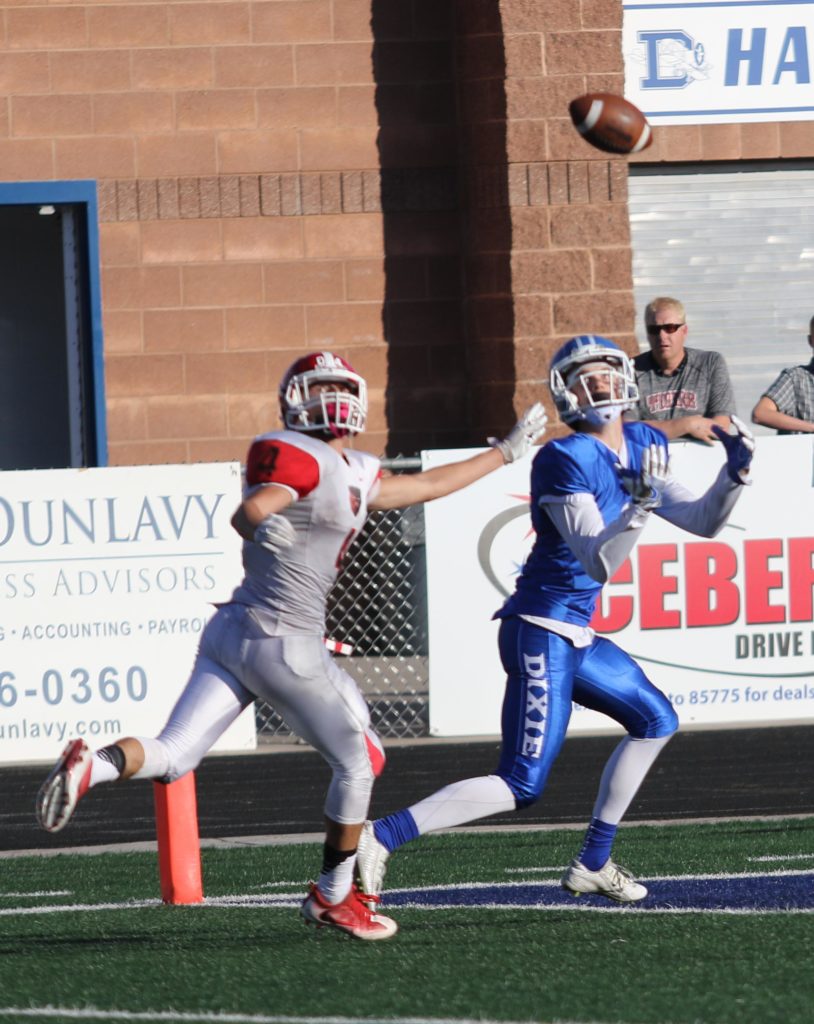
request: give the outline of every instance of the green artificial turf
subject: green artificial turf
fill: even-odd
[[[82,1007],[125,1013],[161,1012],[164,1021],[195,1013],[392,1020],[398,1019],[617,1022],[621,1024],[768,1024],[807,1024],[814,1019],[811,961],[814,950],[814,914],[781,912],[754,914],[584,912],[571,909],[392,909],[401,930],[389,943],[363,943],[304,925],[294,907],[126,905],[159,897],[154,853],[13,858],[0,862],[0,1023],[13,1019],[9,1007],[72,1009],[75,1022]],[[643,876],[814,869],[814,818],[784,821],[624,828],[616,842],[615,857]],[[570,830],[463,833],[427,837],[405,847],[391,859],[388,888],[552,878],[573,855],[581,834]],[[307,844],[202,851],[206,897],[284,893],[299,896],[319,866],[320,847]],[[118,904],[110,909],[89,909],[104,903]],[[789,858],[755,862],[754,857]],[[60,912],[41,908],[72,907]]]

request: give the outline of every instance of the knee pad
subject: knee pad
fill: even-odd
[[[173,782],[188,772],[195,769],[208,750],[210,745],[205,737],[193,737],[187,729],[168,726],[157,738],[148,742],[155,751],[154,756],[157,764],[158,758],[163,756],[165,766],[163,772],[157,772],[149,777],[160,777],[162,781]]]
[[[143,737],[136,737],[144,752],[144,761],[142,767],[131,776],[135,779],[154,779],[169,782],[180,776],[170,777],[171,768],[169,752],[161,740]]]
[[[386,761],[386,756],[380,739],[376,733],[369,727],[365,732],[365,737],[367,752],[374,778],[378,778],[382,773],[384,769]]]
[[[374,778],[369,770],[362,772],[339,772],[335,770],[329,785],[324,807],[325,816],[332,820],[341,824],[356,824],[367,819]]]

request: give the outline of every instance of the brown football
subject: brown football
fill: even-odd
[[[608,93],[591,93],[576,98],[569,103],[569,111],[572,121],[583,138],[595,147],[608,153],[627,154],[639,152],[652,143],[652,132],[649,124],[643,113],[634,105],[619,95]]]

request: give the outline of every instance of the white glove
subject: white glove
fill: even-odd
[[[270,551],[277,553],[292,546],[296,540],[296,533],[295,529],[288,519],[279,514],[271,513],[260,522],[255,529],[253,537],[254,542]]]
[[[736,431],[736,434],[729,434],[717,425],[712,425],[712,430],[724,445],[727,458],[727,471],[733,482],[737,484],[750,484],[749,471],[755,448],[755,440],[753,435],[741,420],[735,414],[730,414],[730,420]]]
[[[488,444],[501,450],[505,463],[514,462],[527,454],[535,443],[545,432],[547,421],[547,415],[542,404],[537,402],[523,413],[519,420],[504,439],[488,438]]]
[[[669,456],[665,446],[654,443],[642,452],[641,470],[638,475],[631,470],[621,469],[621,482],[630,495],[632,503],[635,507],[643,511],[649,511],[660,506],[664,487],[667,479]]]

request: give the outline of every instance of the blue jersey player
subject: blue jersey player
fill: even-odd
[[[499,650],[507,678],[502,714],[502,751],[494,773],[453,783],[410,807],[364,825],[357,863],[365,893],[380,894],[388,857],[398,846],[425,833],[531,805],[539,798],[563,742],[574,701],[616,720],[627,732],[605,765],[591,819],[581,850],[563,875],[562,886],[574,894],[595,893],[623,903],[644,899],[648,890],[611,859],[612,844],[620,821],[654,761],[678,726],[672,705],[630,656],[607,638],[597,636],[589,625],[600,590],[631,552],[649,518],[654,513],[695,534],[711,538],[723,527],[748,477],[755,442],[746,427],[733,416],[734,435],[716,427],[727,461],[708,491],[697,498],[669,473],[667,439],[660,431],[640,422],[624,423],[620,415],[638,399],[633,364],[618,346],[603,337],[584,335],[571,339],[556,352],[550,368],[550,389],[561,418],[574,432],[542,447],[534,459],[531,476],[531,515],[537,538],[512,595],[495,615],[500,619]]]

